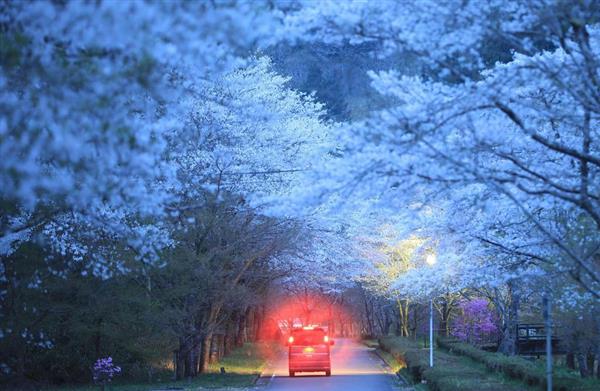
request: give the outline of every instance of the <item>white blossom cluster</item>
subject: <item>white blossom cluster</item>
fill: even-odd
[[[422,71],[419,75],[401,69],[372,73],[373,87],[390,100],[388,106],[365,119],[341,126],[331,147],[337,153],[306,180],[317,183],[310,194],[299,192],[294,195],[308,204],[324,199],[340,199],[346,214],[350,214],[369,199],[370,221],[360,221],[358,226],[365,228],[361,241],[378,251],[416,236],[426,240],[405,273],[385,281],[387,290],[424,298],[464,287],[499,286],[511,280],[525,285],[540,284],[558,291],[588,292],[575,297],[600,298],[599,250],[600,246],[600,159],[600,31],[594,2],[570,4],[553,0],[470,2],[450,1],[436,2],[318,2],[306,2],[304,7],[284,18],[288,38],[302,41],[346,44],[379,43],[375,55],[387,55],[390,50],[419,57]],[[386,242],[373,227],[388,224],[395,226],[396,237]],[[429,268],[423,266],[423,251],[436,251],[438,262]]]
[[[323,118],[324,108],[311,96],[289,89],[288,79],[275,73],[268,57],[256,57],[257,51],[275,41],[274,29],[281,25],[282,12],[266,1],[207,2],[161,1],[68,1],[4,2],[0,7],[4,43],[0,73],[0,200],[4,203],[0,220],[0,256],[8,256],[26,241],[48,241],[53,251],[71,262],[87,265],[82,272],[108,278],[115,272],[126,272],[141,264],[161,265],[161,251],[174,244],[169,219],[176,219],[182,208],[201,207],[206,192],[218,195],[228,192],[240,194],[254,207],[276,202],[274,195],[286,193],[293,179],[316,162],[315,153],[327,138],[329,125]],[[60,269],[50,271],[61,276]]]

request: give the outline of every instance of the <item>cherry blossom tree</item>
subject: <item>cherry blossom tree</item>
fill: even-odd
[[[31,3],[3,3],[1,11],[5,41],[0,81],[2,87],[0,132],[3,136],[0,145],[4,159],[0,168],[3,209],[0,232],[3,253],[10,252],[14,241],[30,236],[32,232],[56,233],[60,224],[64,233],[71,226],[129,239],[127,245],[141,258],[169,243],[152,242],[166,233],[151,236],[159,227],[143,227],[142,219],[162,214],[166,205],[173,201],[178,187],[175,166],[165,159],[169,136],[182,129],[193,93],[203,81],[243,62],[239,55],[256,47],[277,19],[264,3],[223,4],[201,3],[72,2],[60,3],[42,1]],[[60,234],[56,240],[62,249],[70,239]],[[81,253],[85,245],[80,244],[75,252]],[[237,34],[229,34],[227,28],[238,30]],[[50,221],[52,226],[41,229]]]
[[[432,209],[446,225],[436,224],[442,234],[452,233],[461,261],[486,262],[485,252],[503,253],[511,264],[505,266],[511,270],[525,264],[539,264],[549,273],[568,273],[579,286],[593,296],[598,297],[596,192],[597,173],[595,137],[598,125],[597,82],[598,67],[596,9],[592,3],[582,3],[570,9],[556,2],[511,2],[508,8],[494,3],[468,2],[467,6],[450,1],[428,7],[421,2],[399,4],[350,2],[339,8],[327,3],[322,6],[308,6],[289,16],[286,21],[290,34],[298,39],[357,43],[368,41],[382,43],[375,55],[385,55],[388,48],[419,55],[424,66],[420,76],[399,71],[373,73],[373,86],[391,100],[388,108],[374,113],[367,119],[344,127],[338,138],[339,157],[331,160],[325,171],[317,174],[329,188],[359,199],[379,199],[377,206],[396,211],[414,204],[417,214]],[[499,276],[510,276],[507,270]]]

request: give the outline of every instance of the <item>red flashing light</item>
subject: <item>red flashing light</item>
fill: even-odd
[[[288,339],[288,343],[291,344],[294,342],[294,337],[292,336],[291,335]]]
[[[329,343],[329,336],[325,335],[324,337],[324,341],[325,343]]]

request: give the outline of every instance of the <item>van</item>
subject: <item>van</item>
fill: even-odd
[[[325,372],[325,376],[331,376],[330,346],[335,344],[323,328],[319,327],[303,327],[301,328],[293,329],[287,341],[288,351],[289,373],[290,377],[294,377],[297,372]]]

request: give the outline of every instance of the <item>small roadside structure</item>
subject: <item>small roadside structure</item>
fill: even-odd
[[[546,355],[546,330],[543,323],[524,323],[517,325],[517,352],[519,355],[534,356]],[[552,332],[552,352],[555,354],[563,354],[560,337],[555,334],[557,330],[553,329]]]

